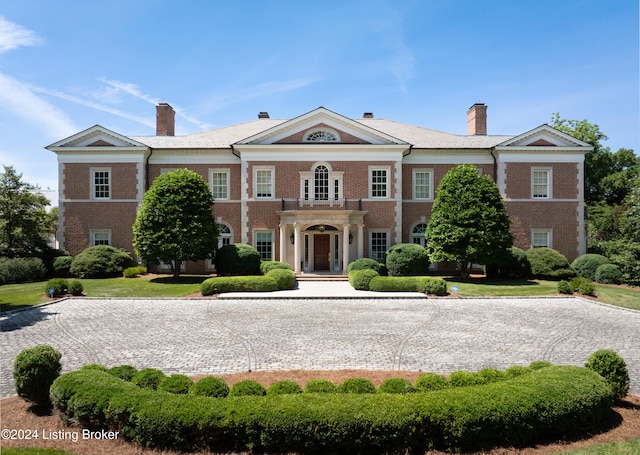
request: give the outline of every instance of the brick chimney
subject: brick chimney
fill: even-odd
[[[167,103],[159,103],[156,107],[156,136],[175,136],[175,112],[171,106]]]
[[[487,106],[483,103],[476,103],[469,109],[467,113],[468,125],[468,135],[487,135]]]
[[[373,112],[364,112],[363,117],[363,118],[367,118],[371,119],[375,117],[374,116]]]

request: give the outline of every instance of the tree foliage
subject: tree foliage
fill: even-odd
[[[4,171],[0,176],[0,256],[13,257],[40,257],[48,247],[48,240],[47,236],[51,229],[51,219],[45,209],[51,203],[46,197],[38,193],[38,187],[22,181],[22,174],[17,174],[13,167],[4,166]]]
[[[495,262],[496,257],[501,257],[507,248],[512,247],[513,239],[509,230],[510,222],[507,215],[505,205],[498,188],[488,175],[479,175],[477,167],[470,165],[461,165],[450,170],[443,178],[439,185],[426,233],[428,256],[434,262],[455,262],[459,264],[462,276],[467,278],[470,263],[486,264]]]
[[[212,211],[213,197],[205,181],[195,172],[185,169],[180,169],[163,174],[156,178],[144,197],[133,227],[134,239],[134,248],[145,264],[157,264],[161,261],[169,266],[176,279],[180,273],[180,267],[183,261],[205,259],[211,256],[217,246],[217,229]]]

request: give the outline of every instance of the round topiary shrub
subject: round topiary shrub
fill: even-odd
[[[58,297],[64,295],[68,292],[69,283],[66,279],[60,278],[55,278],[48,281],[45,287],[44,292],[51,297]]]
[[[595,275],[595,281],[602,284],[620,284],[622,276],[622,272],[619,266],[615,264],[601,264],[597,269]]]
[[[557,289],[559,293],[564,294],[573,294],[573,290],[571,287],[570,283],[565,280],[562,280],[558,282]]]
[[[456,387],[462,387],[483,384],[487,382],[487,379],[477,373],[462,370],[453,372],[449,375],[448,380],[449,385]]]
[[[370,380],[361,378],[349,378],[342,382],[337,388],[337,392],[342,393],[350,393],[361,394],[376,393],[376,389],[374,384]]]
[[[267,393],[269,395],[293,394],[297,394],[302,393],[302,389],[299,384],[293,381],[289,380],[283,380],[274,383],[268,388]]]
[[[71,280],[68,285],[68,291],[71,295],[75,296],[79,296],[83,295],[84,287],[83,289],[83,284],[78,280]]]
[[[121,276],[124,269],[132,265],[132,259],[129,253],[122,249],[106,245],[98,245],[84,250],[73,259],[70,269],[71,275],[87,278],[103,278]]]
[[[477,373],[484,382],[485,383],[496,382],[505,379],[505,372],[492,368],[484,368]]]
[[[40,406],[50,406],[49,390],[51,385],[60,374],[61,368],[61,353],[56,350],[52,347],[47,345],[39,345],[32,348],[26,349],[20,352],[14,361],[13,376],[15,383],[16,391],[19,396]]]
[[[611,350],[598,350],[590,355],[585,365],[585,367],[597,373],[607,381],[614,393],[616,397],[620,399],[625,397],[628,393],[630,380],[626,364],[623,358],[615,352]]]
[[[382,263],[370,258],[359,258],[349,263],[347,270],[348,274],[349,273],[356,270],[362,270],[369,269],[374,270],[381,276],[388,276],[388,271],[385,265]]]
[[[292,270],[275,268],[267,272],[266,276],[274,279],[277,283],[278,289],[283,290],[287,290],[295,288],[296,279],[295,274]]]
[[[361,270],[354,270],[348,274],[349,282],[354,289],[359,290],[369,290],[369,284],[372,279],[379,276],[378,272],[374,270],[370,269],[363,269]]]
[[[214,262],[218,275],[228,276],[247,275],[256,275],[260,274],[260,269],[261,259],[260,254],[256,249],[249,245],[245,244],[228,244],[217,250],[214,260]]]
[[[181,374],[173,374],[170,376],[165,378],[160,382],[158,386],[158,390],[164,391],[176,394],[185,394],[189,393],[190,389],[194,384],[192,379],[185,375]]]
[[[136,385],[142,388],[150,389],[155,390],[157,389],[161,381],[167,377],[162,371],[157,369],[151,368],[146,368],[137,372],[132,378],[131,382]]]
[[[429,265],[429,257],[426,249],[420,245],[411,243],[393,245],[386,253],[386,267],[392,276],[417,276],[427,274]]]
[[[254,380],[245,380],[237,382],[233,385],[229,393],[228,397],[247,396],[262,396],[266,395],[266,389],[261,384]]]
[[[403,394],[416,392],[416,388],[407,380],[402,378],[390,378],[383,381],[378,390],[379,394],[380,393]]]
[[[94,363],[90,364],[83,365],[80,369],[81,370],[96,370],[104,372],[108,372],[109,369],[105,366],[100,364]]]
[[[425,392],[444,389],[449,386],[447,380],[444,376],[434,373],[427,373],[420,376],[416,381],[415,386],[418,392]]]
[[[54,272],[56,277],[67,277],[71,276],[70,269],[73,260],[73,256],[57,256],[53,261],[53,266]]]
[[[128,365],[121,365],[112,368],[108,370],[109,373],[119,378],[130,382],[134,376],[138,371],[134,366]]]
[[[190,387],[189,394],[199,396],[204,396],[218,398],[223,398],[229,395],[230,388],[223,379],[216,377],[204,377]]]
[[[532,275],[537,278],[544,279],[557,280],[569,278],[575,276],[575,272],[570,266],[566,257],[557,251],[546,247],[531,248],[525,252],[531,266]]]
[[[333,393],[337,392],[337,386],[330,381],[325,379],[315,379],[307,382],[307,384],[304,390],[305,393]]]
[[[584,254],[576,258],[571,265],[579,277],[585,277],[592,281],[596,279],[596,272],[599,266],[610,263],[610,261],[604,256],[597,254],[587,253],[589,254]]]

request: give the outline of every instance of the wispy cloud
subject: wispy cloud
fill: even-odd
[[[131,83],[127,83],[115,80],[111,80],[102,76],[99,80],[114,90],[113,94],[117,95],[119,92],[123,92],[144,101],[154,105],[157,105],[161,100],[145,93],[140,90],[137,85]],[[211,127],[211,125],[200,120],[186,113],[186,111],[178,106],[172,106],[178,116],[195,125],[202,129],[207,129]]]
[[[221,94],[214,94],[207,102],[207,108],[211,111],[216,111],[238,102],[274,94],[288,92],[310,85],[318,81],[320,78],[299,78],[290,80],[278,81],[271,81],[259,84],[255,86],[232,90],[228,90]]]
[[[6,109],[27,121],[35,124],[49,136],[58,138],[68,136],[78,131],[78,129],[73,122],[65,113],[61,111],[41,97],[36,95],[30,86],[6,75],[0,73],[0,105]]]
[[[30,30],[26,29],[19,25],[9,21],[2,16],[0,16],[0,54],[16,48],[24,46],[35,46],[43,43],[43,39],[34,32]]]

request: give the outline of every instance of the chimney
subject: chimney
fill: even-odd
[[[156,136],[175,136],[175,112],[171,106],[167,103],[159,103],[156,107]]]
[[[367,118],[371,119],[374,118],[374,114],[371,112],[364,112],[363,117],[363,118]]]
[[[487,106],[483,103],[476,103],[469,109],[467,113],[468,123],[468,135],[487,135]]]
[[[260,111],[258,115],[258,119],[266,119],[270,118],[269,113],[264,111]]]

